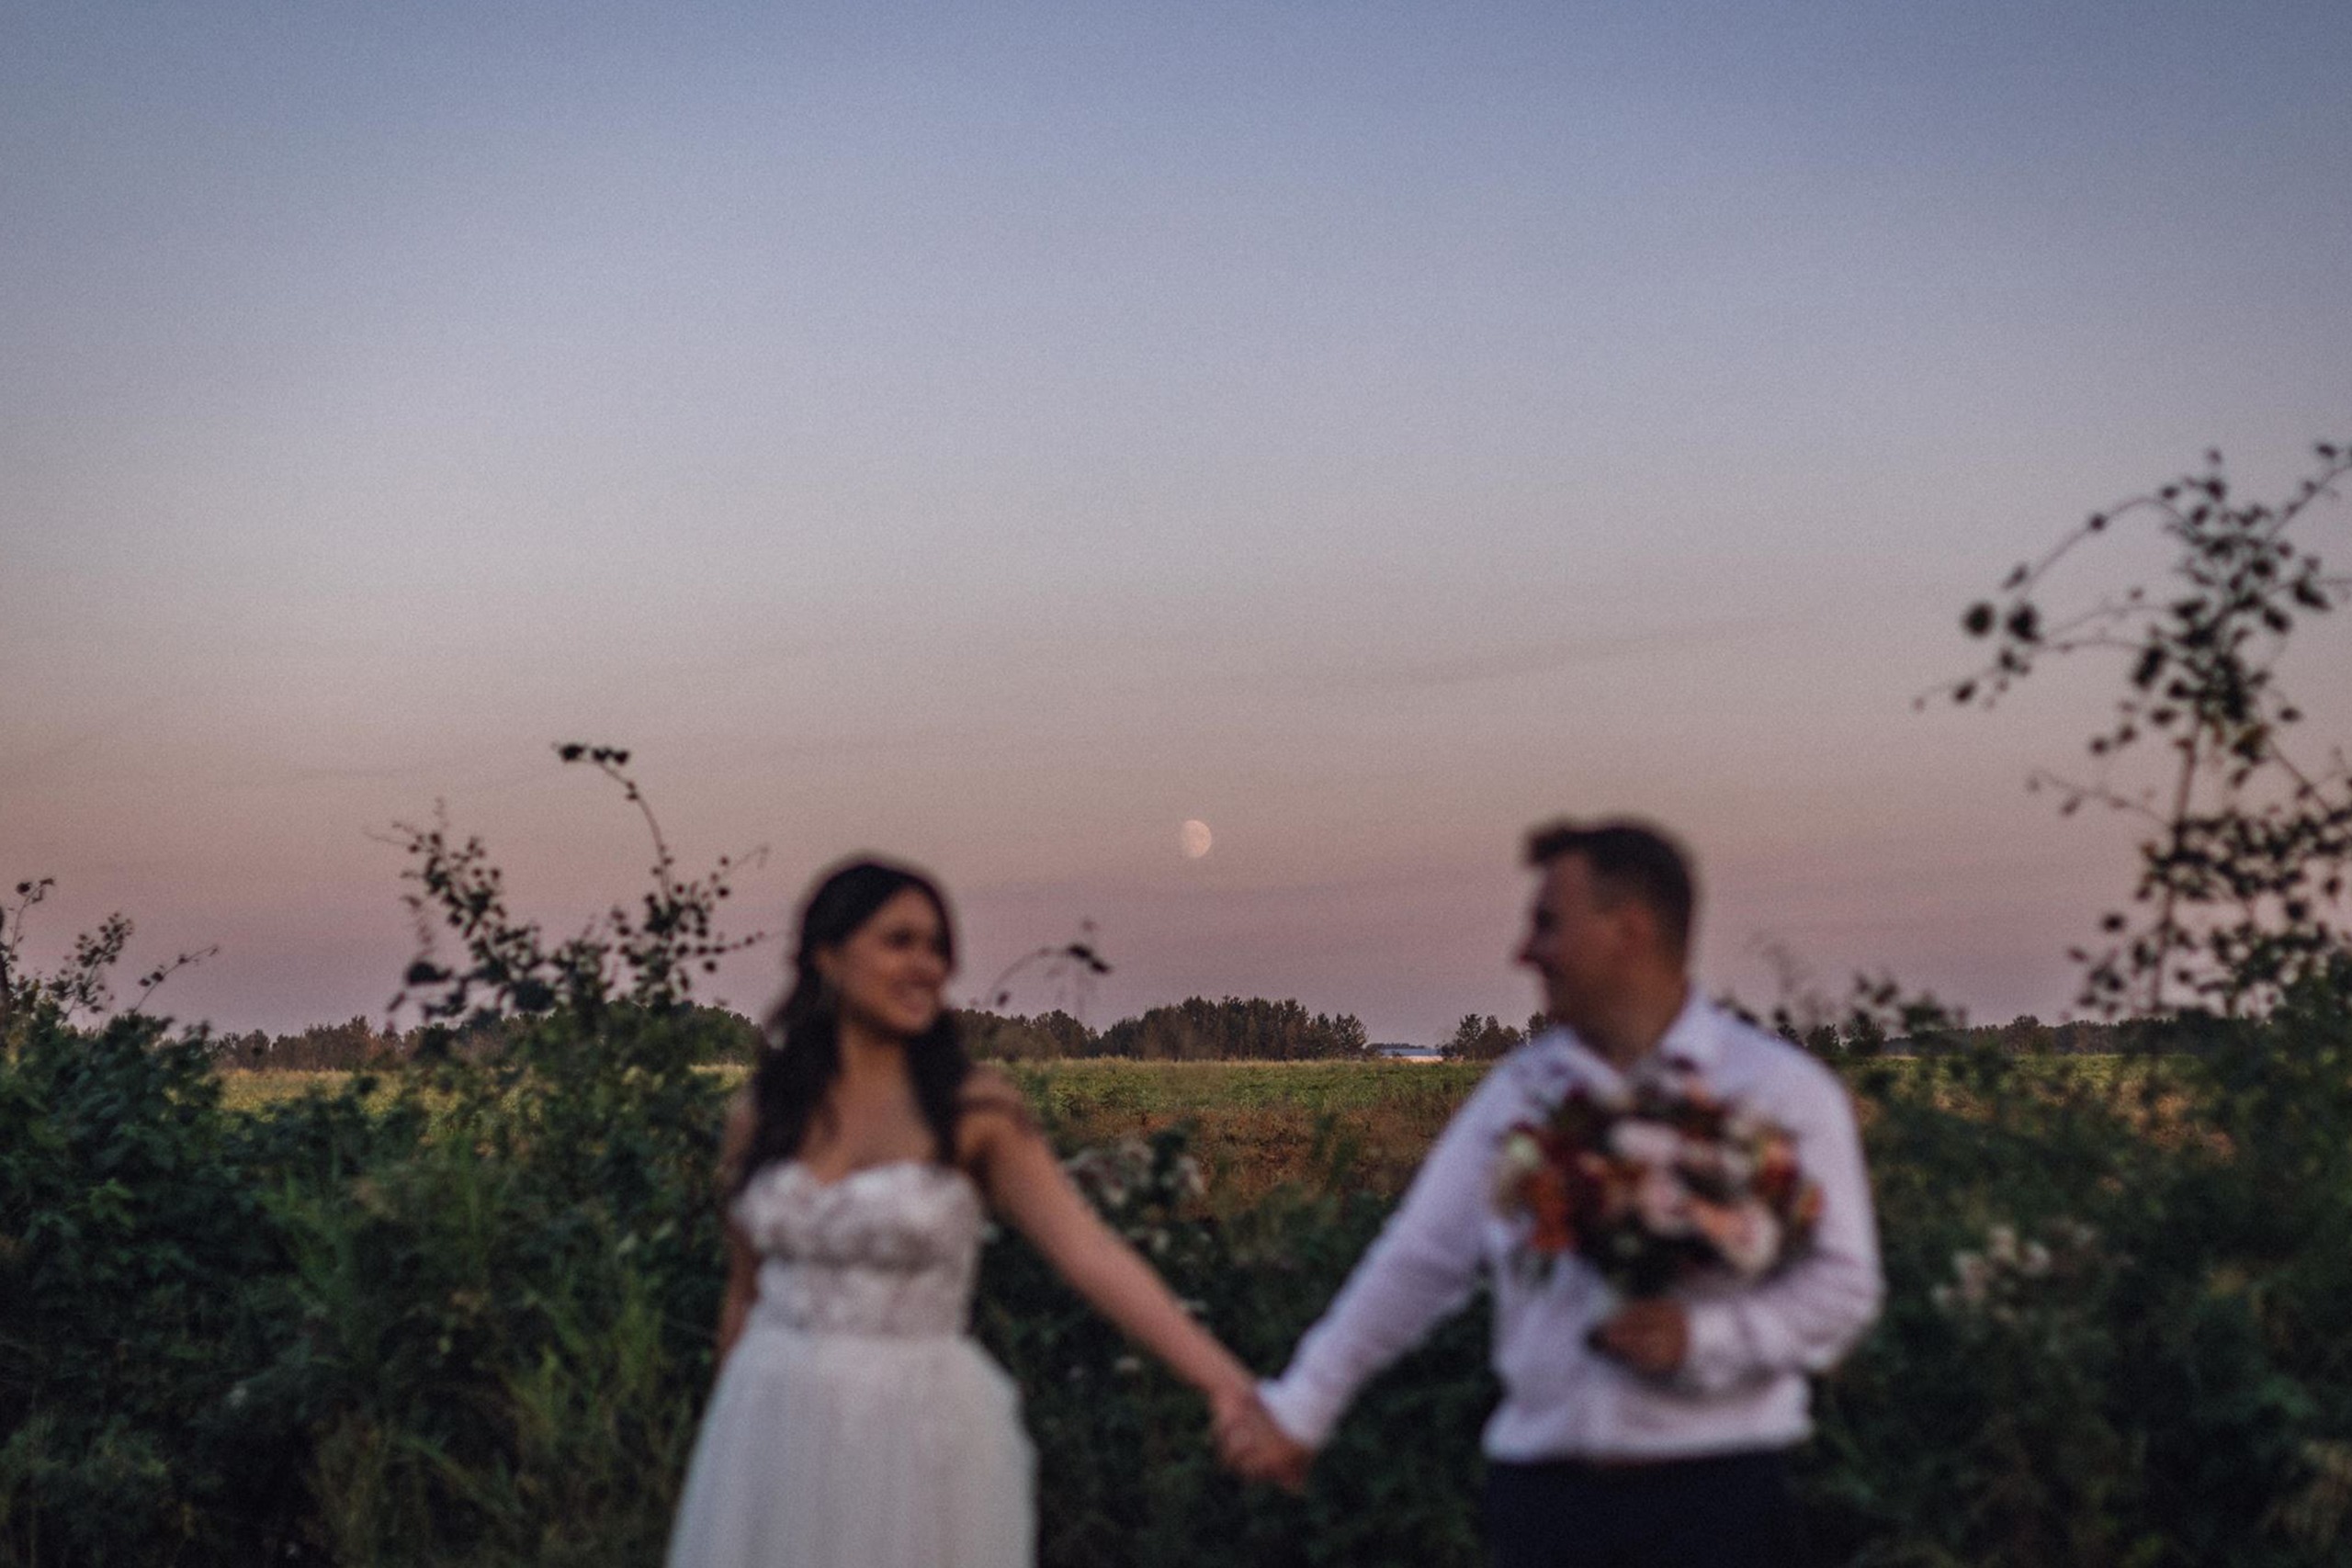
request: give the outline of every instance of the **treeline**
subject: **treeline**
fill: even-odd
[[[1490,1060],[1503,1055],[1548,1027],[1548,1021],[1541,1012],[1531,1015],[1523,1028],[1501,1023],[1495,1015],[1466,1014],[1458,1023],[1451,1036],[1438,1045],[1439,1052],[1446,1060]]]
[[[1226,998],[1213,1001],[1197,996],[1176,1004],[1156,1007],[1098,1032],[1061,1010],[1033,1018],[959,1010],[966,1039],[975,1056],[1001,1060],[1092,1057],[1163,1061],[1348,1059],[1365,1056],[1369,1043],[1364,1024],[1352,1014],[1311,1013],[1297,1000]]]
[[[1033,1018],[960,1009],[956,1014],[972,1055],[984,1060],[1024,1060],[1104,1057],[1141,1060],[1306,1060],[1363,1057],[1368,1051],[1365,1025],[1352,1014],[1311,1013],[1296,1000],[1225,998],[1216,1001],[1196,998],[1120,1021],[1099,1031],[1059,1009]],[[236,1070],[314,1071],[388,1067],[430,1053],[469,1058],[494,1054],[519,1025],[512,1020],[471,1029],[379,1027],[361,1016],[283,1035],[256,1031],[210,1036],[216,1065]],[[750,1062],[759,1047],[760,1028],[752,1020],[718,1007],[689,1008],[691,1032],[701,1041],[704,1061]]]
[[[361,1015],[342,1023],[313,1025],[297,1033],[277,1035],[258,1030],[212,1035],[217,1064],[233,1069],[295,1071],[349,1070],[404,1061],[414,1052],[416,1041],[396,1031],[377,1028]]]
[[[402,1030],[377,1026],[362,1016],[340,1023],[314,1025],[294,1033],[275,1034],[261,1030],[207,1035],[217,1066],[233,1070],[302,1071],[348,1071],[387,1067],[434,1055],[468,1060],[496,1054],[531,1023],[529,1018],[509,1018],[462,1027],[436,1024]],[[684,1010],[683,1027],[709,1061],[751,1060],[759,1041],[759,1028],[752,1020],[722,1008],[695,1005]]]
[[[2178,1021],[2163,1017],[2108,1021],[2071,1021],[2050,1025],[2031,1015],[2021,1015],[2006,1023],[1971,1026],[1949,1024],[1909,1033],[1891,1030],[1881,1018],[1861,1013],[1843,1023],[1820,1023],[1801,1031],[1782,1023],[1780,1033],[1823,1058],[1862,1057],[1883,1055],[1907,1056],[1996,1055],[2008,1056],[2136,1055],[2165,1052],[2187,1043],[2187,1032]]]
[[[2171,1050],[2185,1032],[2176,1021],[2159,1018],[2101,1021],[2075,1021],[2048,1025],[2033,1015],[2021,1015],[2004,1024],[1971,1026],[1953,1025],[1907,1033],[1894,1031],[1877,1012],[1859,1010],[1848,1021],[1801,1027],[1784,1019],[1760,1021],[1814,1055],[1832,1059],[1880,1055],[1977,1055],[1988,1052],[2004,1056],[2135,1055]],[[1502,1055],[1549,1026],[1546,1018],[1537,1012],[1521,1028],[1503,1023],[1494,1015],[1465,1015],[1438,1049],[1447,1060],[1488,1060]]]
[[[1370,1051],[1364,1024],[1352,1014],[1309,1013],[1297,1000],[1195,998],[1095,1029],[1063,1010],[1027,1017],[959,1009],[956,1015],[969,1050],[978,1059],[1020,1061],[1104,1057],[1140,1060],[1311,1060],[1361,1058]],[[1780,1031],[1792,1042],[1823,1057],[1994,1053],[2005,1055],[2123,1055],[2165,1049],[2168,1020],[2047,1022],[2022,1014],[2005,1024],[1951,1028],[1919,1035],[1897,1035],[1871,1017]],[[232,1070],[359,1070],[406,1062],[425,1050],[469,1057],[492,1053],[511,1024],[467,1030],[380,1028],[361,1016],[283,1035],[258,1031],[211,1035],[216,1064]],[[1490,1015],[1466,1014],[1436,1049],[1448,1060],[1476,1061],[1499,1057],[1547,1026],[1540,1013],[1515,1026]],[[723,1008],[690,1008],[707,1062],[750,1062],[757,1050],[761,1032],[754,1021]]]
[[[2169,1037],[2183,1032],[2174,1021],[2160,1019],[2136,1019],[2120,1021],[2082,1021],[2046,1024],[2033,1015],[2021,1015],[2005,1024],[1979,1026],[1951,1031],[1949,1039],[1937,1043],[1943,1048],[1965,1052],[1988,1049],[2013,1055],[2116,1055],[2165,1049]]]

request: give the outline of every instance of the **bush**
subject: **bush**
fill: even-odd
[[[599,1037],[544,1021],[541,1063],[462,1062],[234,1117],[220,1114],[199,1038],[175,1042],[144,1021],[36,1031],[0,1068],[0,1204],[7,1217],[6,1415],[0,1484],[6,1555],[17,1562],[608,1562],[657,1558],[708,1369],[719,1277],[710,1163],[722,1092],[706,1073],[649,1069],[661,1020],[616,1009]],[[2195,1049],[2112,1077],[2034,1074],[1997,1055],[1860,1069],[1893,1289],[1886,1323],[1823,1392],[1804,1481],[1818,1536],[1851,1563],[2323,1563],[2341,1556],[2352,1314],[2352,1007],[2340,985],[2256,1025],[2211,1025]],[[1046,1563],[1477,1562],[1476,1430],[1493,1400],[1478,1307],[1368,1390],[1301,1499],[1234,1486],[1210,1464],[1199,1401],[1128,1349],[1015,1238],[987,1249],[976,1329],[1019,1381],[1040,1455]],[[1180,1134],[1085,1156],[1097,1201],[1247,1359],[1272,1369],[1328,1301],[1385,1214],[1329,1138],[1318,1178],[1220,1217],[1196,1197]]]

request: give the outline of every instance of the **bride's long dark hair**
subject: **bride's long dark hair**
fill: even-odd
[[[820,879],[800,907],[792,986],[765,1022],[766,1042],[751,1081],[754,1127],[747,1155],[736,1176],[738,1190],[763,1167],[796,1156],[824,1109],[827,1093],[842,1070],[837,996],[817,971],[817,955],[845,942],[888,900],[911,888],[932,902],[941,923],[944,955],[952,968],[955,958],[954,926],[944,897],[932,879],[910,868],[865,858],[837,867]],[[971,1067],[951,1009],[944,1006],[932,1027],[906,1043],[906,1059],[919,1109],[933,1135],[936,1161],[953,1161],[960,1093]]]

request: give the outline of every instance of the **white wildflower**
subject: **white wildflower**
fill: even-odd
[[[1655,1167],[1673,1165],[1682,1155],[1684,1140],[1674,1129],[1662,1123],[1628,1118],[1616,1122],[1609,1131],[1609,1151],[1625,1160]]]
[[[1973,1309],[1983,1307],[1987,1299],[1994,1274],[1993,1268],[1984,1256],[1973,1252],[1962,1251],[1954,1254],[1953,1264],[1959,1294],[1963,1303]]]
[[[1543,1148],[1534,1136],[1524,1131],[1515,1131],[1504,1138],[1498,1149],[1493,1175],[1492,1201],[1498,1208],[1509,1213],[1516,1205],[1520,1185],[1527,1177],[1540,1170],[1546,1162]]]

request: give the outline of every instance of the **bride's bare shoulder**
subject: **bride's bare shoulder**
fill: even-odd
[[[748,1083],[729,1102],[721,1134],[719,1151],[719,1163],[722,1173],[731,1181],[750,1154],[757,1127],[758,1114],[756,1102]]]
[[[978,1064],[969,1070],[958,1092],[959,1140],[969,1154],[983,1155],[1002,1137],[1037,1137],[1043,1130],[1026,1097],[1009,1077],[994,1066]]]
[[[1036,1122],[1029,1101],[1017,1084],[1001,1069],[990,1064],[976,1064],[969,1069],[958,1092],[959,1107],[967,1115],[1011,1117],[1035,1128]]]

